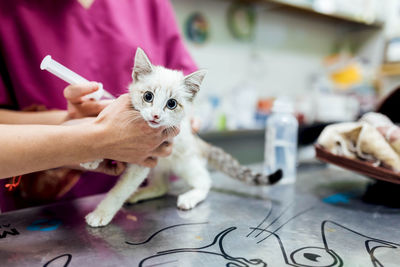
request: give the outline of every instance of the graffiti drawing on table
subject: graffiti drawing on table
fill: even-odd
[[[62,254],[50,260],[42,266],[45,267],[52,267],[50,266],[59,267],[68,267],[72,259],[72,255],[70,254]]]
[[[277,266],[309,266],[313,267],[370,266],[376,267],[395,266],[400,260],[400,244],[372,237],[365,233],[357,232],[354,226],[350,227],[344,224],[329,220],[322,220],[309,239],[294,235],[296,228],[300,229],[299,218],[303,215],[313,211],[313,207],[293,213],[293,205],[288,206],[280,211],[274,211],[272,203],[266,215],[256,226],[225,226],[213,232],[211,222],[192,223],[172,225],[155,232],[147,238],[137,242],[126,240],[126,244],[136,247],[143,246],[143,251],[149,251],[149,255],[145,255],[138,265],[143,267],[158,266],[188,266],[196,262],[199,266],[256,267]],[[159,248],[156,252],[152,248],[160,246],[160,240],[171,239],[176,239],[177,236],[194,238],[182,238],[172,247]],[[196,236],[206,228],[210,233],[207,238]],[[308,225],[302,225],[307,229]]]
[[[3,223],[5,224],[0,223],[0,239],[6,238],[8,236],[12,236],[19,235],[19,234],[18,230],[14,227],[12,227],[10,223]]]

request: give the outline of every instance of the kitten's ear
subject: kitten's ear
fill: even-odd
[[[138,47],[136,51],[135,57],[134,66],[132,74],[132,78],[136,81],[139,80],[140,76],[151,73],[153,69],[152,65],[144,51],[139,47]]]
[[[192,73],[184,77],[184,83],[188,92],[191,94],[191,99],[188,100],[192,101],[195,96],[200,89],[200,86],[203,80],[205,75],[208,72],[205,70],[199,70],[197,71]]]

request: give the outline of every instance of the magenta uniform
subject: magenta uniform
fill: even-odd
[[[142,47],[153,63],[188,73],[195,70],[196,66],[185,47],[175,20],[171,4],[166,0],[95,0],[89,9],[84,8],[77,0],[14,0],[10,1],[0,1],[0,107],[11,107],[17,109],[22,109],[35,105],[43,105],[48,109],[66,109],[66,101],[63,96],[63,89],[67,86],[65,82],[45,71],[41,71],[39,67],[42,59],[48,54],[61,63],[89,80],[103,82],[104,88],[116,96],[125,93],[130,82],[135,51],[138,46]],[[72,198],[105,192],[110,189],[117,178],[99,174],[85,173],[71,191],[62,198]],[[2,211],[12,210],[12,204],[3,193],[6,189],[4,185],[7,180],[1,180],[0,205]]]

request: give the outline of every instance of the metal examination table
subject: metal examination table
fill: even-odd
[[[70,202],[0,214],[0,266],[166,266],[223,266],[236,267],[259,266],[400,266],[400,209],[365,202],[365,191],[370,180],[346,171],[327,168],[299,171],[296,185],[281,185],[268,188],[253,188],[214,173],[215,188],[204,203],[190,211],[180,211],[175,207],[176,198],[174,190],[169,196],[122,208],[109,226],[101,228],[90,228],[85,225],[83,218],[101,199],[101,195],[84,198]]]

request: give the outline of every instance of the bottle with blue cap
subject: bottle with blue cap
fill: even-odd
[[[265,170],[267,173],[271,173],[281,168],[283,172],[283,177],[280,183],[291,183],[295,182],[296,178],[297,150],[298,122],[294,114],[294,110],[292,102],[286,98],[279,98],[274,101],[272,109],[272,113],[268,118],[266,124],[265,142],[264,163]]]

